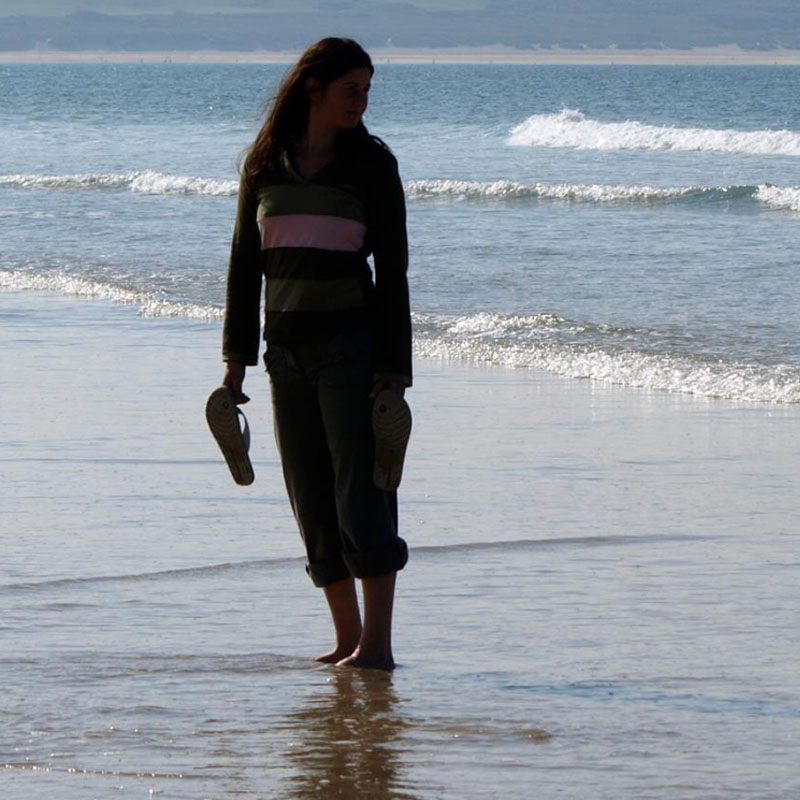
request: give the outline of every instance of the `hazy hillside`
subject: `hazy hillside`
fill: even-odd
[[[549,46],[603,48],[615,45],[626,48],[653,47],[684,48],[734,43],[746,48],[769,49],[779,47],[800,48],[800,2],[793,0],[685,0],[513,0],[417,0],[413,3],[379,0],[233,0],[228,5],[210,0],[136,0],[137,14],[131,11],[135,0],[47,0],[35,3],[36,15],[32,15],[30,0],[0,0],[0,49],[117,50],[270,50],[302,47],[316,37],[332,34],[354,35],[368,46],[441,47],[500,44],[525,48]],[[107,14],[78,8],[103,8]]]
[[[90,11],[112,15],[169,14],[178,11],[199,14],[211,14],[216,13],[231,14],[246,13],[307,12],[328,6],[330,10],[378,7],[389,4],[395,0],[297,0],[191,0],[0,0],[0,17],[20,15],[35,16],[63,16],[82,11]],[[432,11],[457,11],[486,9],[487,0],[408,0],[408,4]]]

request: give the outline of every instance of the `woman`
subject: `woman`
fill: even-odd
[[[368,55],[355,41],[329,37],[310,46],[283,80],[265,121],[244,162],[228,275],[222,358],[228,363],[222,383],[233,391],[237,404],[249,400],[242,390],[246,366],[257,364],[261,283],[265,275],[265,362],[270,378],[276,435],[287,491],[307,551],[307,574],[324,590],[335,628],[336,646],[317,661],[392,670],[391,624],[396,572],[407,563],[407,548],[397,531],[397,493],[376,488],[373,482],[374,439],[371,422],[373,398],[387,390],[400,396],[411,383],[411,331],[407,279],[407,249],[404,196],[394,157],[378,139],[369,135],[362,121],[374,68]],[[354,578],[362,580],[364,610],[362,625]],[[375,282],[366,259],[373,254]]]

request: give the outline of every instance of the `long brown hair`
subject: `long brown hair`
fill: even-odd
[[[295,140],[305,132],[308,122],[310,103],[306,87],[308,78],[315,79],[324,90],[330,83],[353,69],[366,68],[373,74],[374,68],[370,57],[360,45],[351,39],[330,37],[310,45],[283,79],[269,108],[266,119],[256,138],[246,154],[244,165],[245,180],[251,183],[264,168],[281,170],[281,153],[289,149]],[[372,139],[361,121],[354,130],[340,133],[339,144],[351,144]]]

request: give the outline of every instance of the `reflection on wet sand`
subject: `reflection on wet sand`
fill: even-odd
[[[341,798],[365,800],[415,800],[417,796],[405,775],[403,738],[405,730],[413,723],[397,712],[398,698],[393,688],[391,676],[382,672],[367,670],[339,669],[331,671],[329,681],[308,697],[303,708],[287,716],[284,725],[295,734],[290,743],[288,758],[295,768],[294,774],[286,779],[281,796],[303,800],[310,798]]]

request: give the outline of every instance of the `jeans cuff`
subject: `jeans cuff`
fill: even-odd
[[[378,576],[401,570],[406,565],[408,558],[408,549],[405,541],[398,537],[388,544],[380,548],[360,553],[343,553],[342,557],[353,577],[361,578]]]
[[[314,563],[315,564],[307,563],[305,569],[315,586],[322,588],[336,582],[350,577],[351,573],[345,561],[341,559],[332,559],[327,561]]]

